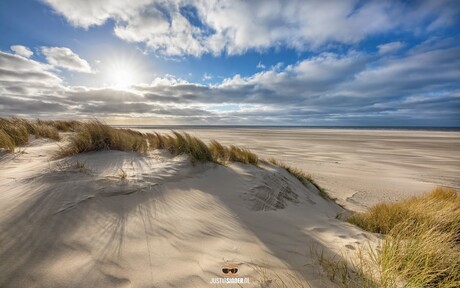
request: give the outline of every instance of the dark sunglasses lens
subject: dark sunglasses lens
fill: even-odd
[[[222,269],[223,273],[227,274],[229,271],[229,269],[225,268]]]

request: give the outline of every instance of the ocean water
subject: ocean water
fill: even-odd
[[[333,129],[346,130],[391,130],[422,131],[437,131],[456,132],[460,132],[460,127],[433,127],[411,126],[275,126],[253,125],[113,125],[113,127],[123,128],[146,129],[161,129],[180,130],[203,129],[328,129],[335,130]]]

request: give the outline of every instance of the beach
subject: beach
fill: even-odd
[[[356,272],[350,272],[369,250],[379,248],[381,235],[365,231],[345,221],[344,216],[382,201],[395,201],[427,192],[438,184],[458,188],[459,184],[456,174],[460,158],[457,149],[460,136],[458,132],[364,130],[227,128],[223,129],[187,129],[195,138],[176,133],[169,149],[162,149],[160,143],[168,138],[115,129],[97,122],[75,124],[78,132],[61,132],[59,140],[30,136],[26,144],[1,156],[0,177],[0,287],[220,287],[233,278],[244,287],[342,287],[336,273],[344,273],[347,282],[356,280]],[[216,139],[226,146],[235,145],[250,149],[259,155],[252,160],[247,160],[251,152],[226,147],[235,154],[222,163],[216,160],[199,161],[200,138],[205,142]],[[272,158],[303,169],[312,175],[315,183],[277,164],[262,160]],[[130,150],[133,146],[125,141],[142,141],[149,146],[135,145],[141,153]],[[80,150],[68,150],[69,154],[61,153],[76,143]],[[156,133],[171,133],[165,129],[155,129]],[[222,272],[237,268],[235,275]],[[38,122],[35,127],[51,127]],[[143,133],[154,132],[147,129],[137,129]],[[186,149],[182,145],[196,145]],[[321,192],[324,187],[329,197]]]
[[[311,174],[321,187],[340,204],[349,209],[356,211],[362,211],[376,203],[388,201],[392,202],[427,192],[437,186],[443,186],[460,189],[460,179],[458,175],[460,164],[460,132],[450,131],[342,129],[274,128],[211,128],[193,129],[189,127],[177,131],[185,131],[204,140],[216,139],[226,145],[240,145],[252,150],[262,157],[275,158],[302,169]],[[169,132],[170,128],[158,129],[154,131]],[[150,129],[138,129],[145,132]]]
[[[138,0],[134,1],[4,0],[0,1],[0,245],[0,288],[199,288],[203,287],[282,288],[440,288],[460,288],[460,0],[424,1],[362,1],[274,0],[258,1]]]

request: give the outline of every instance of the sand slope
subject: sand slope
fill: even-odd
[[[257,167],[235,163],[227,167],[208,163],[194,166],[183,156],[173,158],[161,151],[147,156],[117,151],[89,153],[54,161],[50,155],[59,148],[55,142],[36,140],[19,155],[2,156],[0,170],[0,287],[213,287],[209,283],[212,277],[222,277],[221,268],[227,262],[235,263],[239,268],[239,277],[250,277],[251,284],[243,287],[276,287],[276,274],[282,277],[297,274],[300,282],[308,282],[311,287],[331,287],[332,283],[318,273],[320,269],[311,255],[310,248],[323,249],[326,253],[335,252],[346,253],[367,242],[371,236],[352,226],[334,218],[344,210],[320,197],[312,186],[308,189],[284,170],[268,164]],[[87,169],[74,168],[77,161],[84,163]],[[126,179],[120,179],[120,167],[128,174]]]
[[[226,145],[236,144],[250,149],[262,157],[273,157],[311,173],[314,178],[331,196],[348,209],[356,211],[363,211],[377,203],[391,201],[396,201],[430,191],[437,186],[445,186],[460,190],[459,170],[460,164],[460,132],[448,131],[371,130],[344,129],[260,128],[217,128],[193,129],[189,127],[184,130],[204,140],[215,139]],[[144,133],[149,129],[138,129]],[[165,129],[161,132],[169,132],[171,129]]]

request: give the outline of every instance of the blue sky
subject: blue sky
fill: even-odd
[[[49,118],[82,118],[97,117],[116,124],[231,124],[288,125],[460,126],[460,3],[456,1],[354,1],[226,1],[176,0],[172,1],[142,0],[125,1],[117,0],[3,0],[0,4],[0,115]]]

